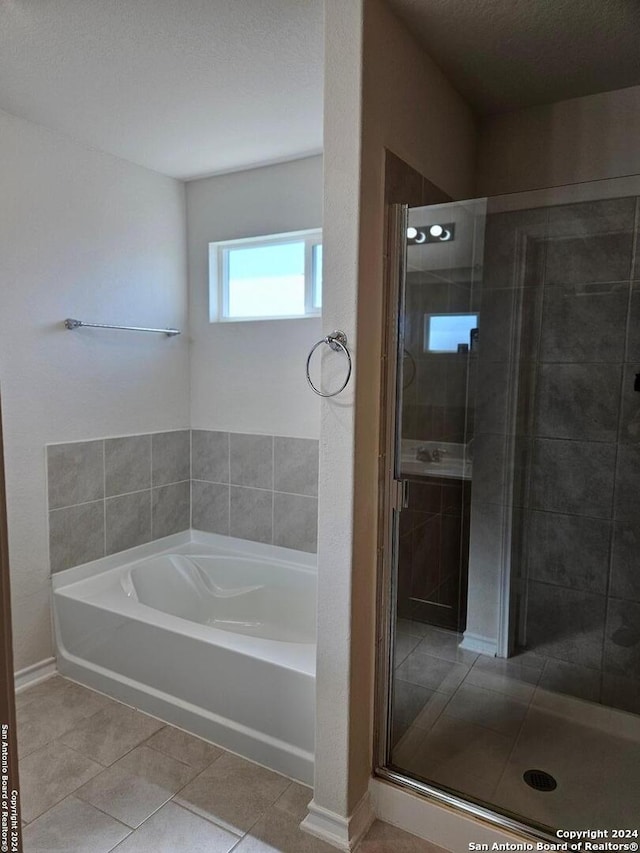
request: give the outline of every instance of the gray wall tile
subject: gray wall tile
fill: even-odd
[[[605,594],[607,590],[611,532],[610,521],[555,513],[531,512],[528,545],[529,574],[532,579],[567,587]]]
[[[544,294],[544,307],[541,340],[541,360],[547,362],[622,362],[624,353],[624,332],[627,312],[629,283],[613,283],[609,284],[579,284],[562,287],[546,287]]]
[[[286,494],[274,492],[274,523],[273,540],[274,544],[283,547],[310,552],[317,552],[318,504],[317,498],[297,495]]]
[[[640,291],[639,282],[635,280],[632,290],[630,304],[626,358],[627,361],[640,362]],[[640,277],[640,244],[636,258],[637,270],[637,277]]]
[[[263,490],[233,486],[230,490],[230,536],[266,543],[272,543],[273,537],[273,492],[269,490]]]
[[[563,588],[530,580],[528,602],[529,614],[527,630],[527,646],[538,654],[597,669],[601,667],[605,619],[606,597],[581,591]]]
[[[563,284],[621,281],[630,278],[632,238],[631,231],[624,231],[578,237],[569,237],[551,238],[548,242],[547,249],[545,282],[550,285]]]
[[[319,446],[318,440],[278,437],[274,438],[274,487],[276,491],[313,496],[317,496],[318,492]]]
[[[542,437],[565,438],[615,442],[617,437],[621,374],[621,366],[608,364],[542,364],[539,369],[535,419],[535,435]]]
[[[105,503],[106,541],[106,553],[110,554],[140,545],[151,540],[151,489],[110,498]]]
[[[192,477],[196,480],[223,483],[229,483],[229,433],[225,432],[201,430],[192,430]]]
[[[190,482],[186,481],[165,486],[152,488],[152,538],[159,538],[189,529],[190,523]]]
[[[540,687],[553,692],[576,697],[589,701],[599,702],[601,698],[601,682],[602,678],[600,670],[560,661],[548,660],[546,664],[539,683]]]
[[[610,674],[605,672],[602,678],[602,702],[615,708],[637,714],[640,714],[640,679],[633,679],[622,676]]]
[[[496,289],[535,285],[542,280],[545,245],[549,208],[534,208],[536,209],[509,212],[491,213],[487,216],[485,234],[485,274],[483,288]]]
[[[616,470],[615,504],[614,511],[616,520],[634,522],[640,518],[640,445],[619,445]]]
[[[624,444],[633,444],[640,445],[640,394],[634,388],[636,375],[640,373],[640,363],[625,364],[622,385],[622,406],[619,441]],[[637,320],[640,322],[640,315]]]
[[[54,445],[50,445],[47,449],[48,481],[48,495],[49,509],[73,505],[104,498],[104,462],[102,441],[88,441]]]
[[[640,680],[640,603],[620,600],[611,597],[608,606],[604,658],[604,669],[609,673],[621,675],[625,677]]]
[[[610,593],[612,597],[640,602],[640,518],[630,522],[616,522],[614,526],[612,556]]]
[[[152,434],[152,485],[156,486],[188,480],[190,476],[190,430],[179,430],[170,432]]]
[[[564,236],[576,236],[585,237],[599,234],[622,231],[631,231],[634,225],[635,211],[635,198],[630,197],[615,199],[607,199],[554,206],[549,208],[548,227],[548,235],[560,234]]]
[[[105,553],[104,500],[54,510],[49,513],[49,532],[51,569],[52,573],[103,557]]]
[[[151,485],[151,435],[139,435],[114,438],[105,440],[105,495],[111,496],[148,489]]]
[[[192,504],[192,527],[198,530],[225,535],[229,535],[229,507],[230,501],[229,486],[225,484],[205,482],[193,479],[191,496]]]
[[[537,439],[534,444],[532,479],[532,508],[606,518],[611,516],[616,448],[614,444],[546,439]]]
[[[231,433],[230,438],[230,483],[237,485],[242,485],[265,489],[273,489],[273,436],[238,434]]]
[[[506,439],[504,435],[484,434],[477,434],[474,439],[472,497],[475,502],[500,504],[504,502],[506,477],[506,451],[505,447]]]

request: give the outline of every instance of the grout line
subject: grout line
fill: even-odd
[[[105,557],[107,554],[107,524],[106,501],[106,450],[105,441],[102,439],[102,456],[103,498],[103,553]]]
[[[227,432],[227,461],[228,493],[228,521],[227,530],[229,535],[231,535],[231,434]]]
[[[275,437],[271,436],[272,452],[271,479],[271,490],[272,494],[271,501],[271,544],[274,544],[275,540],[275,494],[274,496],[275,488]]]
[[[233,483],[227,483],[219,481],[209,480],[203,480],[198,478],[194,478],[194,482],[199,482],[242,489],[247,489],[265,492],[272,492],[275,494],[284,494],[292,496],[312,499],[317,501],[318,499],[317,495],[311,495],[300,493],[290,492],[286,492],[278,490],[273,490],[263,487],[251,486]]]

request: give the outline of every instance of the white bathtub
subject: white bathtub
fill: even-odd
[[[56,574],[52,577],[58,666],[61,673],[305,783],[312,783],[314,742],[316,563],[315,555],[214,535],[184,534]]]

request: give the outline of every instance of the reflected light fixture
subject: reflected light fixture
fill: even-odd
[[[412,226],[407,228],[406,236],[408,245],[417,245],[427,243],[432,243],[449,242],[455,239],[455,223],[442,223],[416,227]]]

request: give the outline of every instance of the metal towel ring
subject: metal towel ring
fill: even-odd
[[[312,348],[308,356],[306,364],[306,377],[309,385],[315,394],[327,398],[336,396],[345,389],[349,381],[352,370],[352,361],[351,356],[347,347],[347,337],[345,333],[339,330],[336,330],[331,333],[316,343]],[[348,371],[344,382],[338,390],[330,393],[324,393],[317,388],[313,383],[310,376],[310,361],[316,349],[323,343],[329,345],[332,350],[336,352],[342,351],[346,355],[348,362]]]

